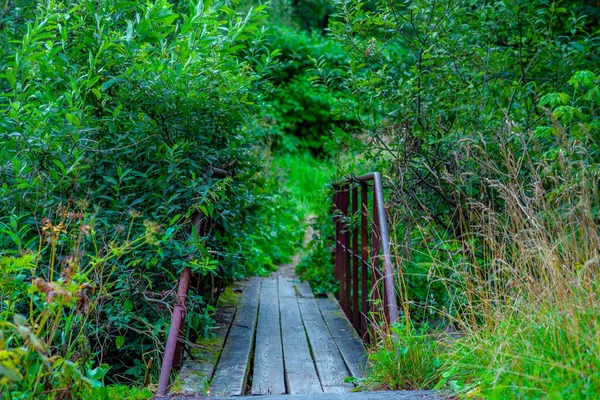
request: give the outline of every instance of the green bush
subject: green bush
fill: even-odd
[[[334,265],[332,262],[333,248],[330,244],[334,238],[334,228],[332,219],[328,216],[322,216],[315,219],[312,224],[314,231],[313,236],[305,248],[306,253],[302,258],[296,267],[296,272],[302,281],[308,281],[314,293],[325,295],[329,293],[336,295],[339,291],[339,284],[335,278],[334,269]]]
[[[463,1],[404,0],[396,2],[378,2],[375,11],[367,1],[336,1],[338,14],[329,27],[351,59],[341,75],[342,85],[353,93],[353,112],[359,124],[336,132],[336,139],[371,161],[386,177],[387,201],[392,249],[398,273],[399,297],[406,318],[441,321],[465,335],[449,345],[448,363],[435,372],[441,386],[465,395],[492,398],[521,397],[591,398],[598,387],[598,365],[591,358],[599,333],[588,321],[594,318],[599,303],[588,295],[597,291],[597,258],[598,234],[597,179],[600,162],[598,147],[598,33],[594,20],[581,14],[582,2],[545,1],[485,2]],[[340,79],[330,79],[328,70],[318,65],[320,80],[328,87],[338,87]],[[393,372],[391,385],[401,384],[407,366],[398,365]],[[378,359],[376,369],[392,368],[393,354]]]
[[[268,46],[279,51],[277,66],[270,70],[268,77],[274,88],[273,93],[266,99],[269,117],[264,127],[278,146],[285,151],[292,152],[298,147],[311,150],[313,154],[322,154],[334,148],[335,143],[331,135],[333,129],[342,128],[356,119],[345,111],[346,103],[350,102],[349,93],[340,86],[326,88],[315,84],[314,60],[319,59],[329,64],[328,70],[332,78],[338,75],[334,68],[345,64],[348,58],[340,46],[327,37],[295,30],[284,26],[272,25],[269,29]]]
[[[585,18],[573,16],[563,3],[542,1],[505,3],[420,1],[378,2],[374,11],[371,3],[356,1],[337,3],[338,16],[331,24],[331,32],[351,58],[347,67],[340,75],[343,86],[353,93],[352,112],[359,123],[345,130],[336,130],[336,140],[361,153],[388,177],[390,216],[405,270],[411,275],[407,289],[409,298],[420,306],[431,304],[432,295],[437,306],[449,306],[443,285],[429,279],[428,255],[436,244],[443,246],[454,240],[455,251],[464,247],[461,238],[470,203],[483,197],[493,200],[493,207],[501,209],[505,204],[490,183],[507,173],[500,137],[507,131],[512,138],[505,144],[518,155],[530,132],[535,131],[538,137],[535,150],[530,152],[532,162],[557,158],[561,150],[554,139],[553,119],[557,118],[566,130],[564,145],[568,147],[581,142],[592,150],[584,163],[595,169],[599,160],[594,132],[597,128],[594,82],[594,55],[598,46],[597,36],[586,28]],[[485,181],[483,175],[488,176],[479,154],[469,150],[472,143],[485,148],[485,154],[499,169]],[[340,79],[331,78],[326,67],[319,71],[322,82],[328,87],[338,87]],[[521,168],[517,176],[522,180],[532,179],[527,168]],[[577,69],[582,71],[575,80],[581,84],[568,83]]]
[[[81,282],[92,286],[89,313],[69,307],[80,329],[55,347],[68,318],[58,317],[50,328],[41,327],[50,351],[65,362],[41,374],[40,384],[10,379],[14,389],[38,391],[54,388],[80,397],[89,382],[73,386],[56,371],[70,359],[78,374],[98,367],[98,360],[108,365],[107,381],[151,381],[157,372],[168,322],[173,286],[183,268],[188,267],[199,277],[200,292],[192,297],[188,309],[192,327],[191,337],[209,334],[207,310],[220,280],[229,280],[262,270],[263,266],[250,264],[257,239],[265,254],[274,264],[293,250],[268,247],[269,236],[259,232],[248,236],[247,227],[266,222],[268,217],[281,212],[263,207],[277,202],[280,194],[272,194],[263,173],[264,156],[253,130],[262,88],[262,76],[272,63],[272,55],[263,49],[264,32],[259,26],[264,6],[242,14],[231,5],[182,1],[123,2],[114,0],[66,2],[6,2],[0,38],[0,95],[0,254],[18,259],[29,254],[42,261],[35,269],[27,268],[18,274],[24,287],[12,290],[9,277],[3,283],[1,298],[21,299],[2,311],[2,325],[14,338],[15,315],[22,314],[27,322],[46,314],[43,294],[25,302],[31,280],[42,279],[50,285],[66,285],[65,267],[75,260],[81,271]],[[64,236],[54,254],[43,227],[55,228]],[[27,343],[7,339],[1,346],[11,352]],[[210,167],[223,167],[232,175],[217,180]],[[81,237],[64,231],[65,226],[75,224],[86,233]],[[39,350],[29,352],[38,366],[47,362]],[[97,269],[99,261],[115,254],[110,268]],[[190,235],[194,215],[200,220],[200,235]],[[286,230],[282,221],[276,230],[280,238]]]
[[[148,243],[158,241],[150,225],[145,235],[130,238],[124,245],[113,242],[105,248],[98,248],[94,255],[84,253],[85,246],[90,243],[97,244],[97,238],[88,218],[66,214],[57,225],[46,219],[42,223],[38,252],[16,256],[0,258],[0,299],[3,305],[0,310],[0,398],[63,398],[73,396],[77,398],[90,398],[92,391],[95,398],[104,398],[104,379],[111,366],[102,362],[107,350],[106,343],[98,348],[97,335],[102,335],[107,327],[118,325],[97,317],[114,311],[113,321],[124,324],[123,312],[129,308],[106,304],[119,295],[110,281],[122,258]],[[130,340],[126,340],[124,336],[117,336],[116,341],[117,349],[131,346]],[[130,387],[129,392],[148,398],[149,394]],[[142,373],[149,374],[149,370],[145,369]]]

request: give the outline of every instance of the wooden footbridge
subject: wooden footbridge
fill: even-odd
[[[354,386],[348,379],[363,377],[366,369],[366,354],[364,346],[344,317],[335,301],[329,298],[314,298],[309,285],[290,278],[274,276],[267,278],[253,278],[241,283],[235,290],[241,292],[240,298],[230,310],[222,313],[216,346],[203,360],[191,360],[185,363],[179,376],[182,394],[205,394],[215,396],[265,395],[270,394],[304,394],[349,392]]]
[[[215,340],[201,343],[188,359],[181,363],[183,324],[185,313],[190,270],[183,270],[163,361],[158,391],[158,397],[187,398],[229,398],[233,396],[255,396],[255,398],[309,400],[322,398],[326,400],[349,399],[401,399],[440,398],[432,392],[406,391],[378,393],[373,392],[351,393],[359,379],[364,377],[368,367],[366,351],[361,337],[368,338],[371,325],[369,319],[378,318],[384,327],[397,322],[398,314],[393,270],[390,256],[381,178],[377,172],[337,183],[333,209],[336,231],[334,263],[336,277],[340,284],[340,302],[331,297],[315,297],[307,283],[299,281],[290,271],[265,278],[254,277],[238,283],[222,296],[216,314],[217,327]],[[176,364],[183,364],[176,379],[171,379],[171,367]],[[353,216],[359,216],[359,223],[352,224]]]

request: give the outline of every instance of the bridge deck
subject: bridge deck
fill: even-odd
[[[266,278],[253,278],[240,284],[241,297],[235,306],[219,310],[221,322],[217,332],[217,338],[201,358],[187,361],[180,374],[178,392],[185,394],[224,396],[283,394],[341,393],[350,391],[354,385],[346,378],[363,376],[366,366],[366,353],[362,343],[343,315],[336,302],[327,298],[314,298],[308,284],[288,277],[275,276]]]

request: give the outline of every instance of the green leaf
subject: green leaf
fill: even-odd
[[[58,160],[56,159],[52,162],[57,166],[58,166],[61,171],[64,174],[62,175],[66,175],[66,170],[65,166]]]
[[[116,338],[116,342],[115,342],[117,349],[119,349],[123,346],[125,342],[125,338],[123,336],[119,336]]]
[[[101,87],[101,91],[106,91],[116,83],[120,80],[117,78],[113,78],[103,83]]]
[[[173,225],[181,218],[182,214],[178,214],[174,216],[170,221],[169,226],[172,226]]]
[[[80,124],[80,119],[76,115],[69,113],[67,113],[66,116],[67,121],[74,125],[79,126]]]
[[[114,185],[118,185],[118,182],[113,178],[109,176],[103,176],[103,179],[108,182]]]

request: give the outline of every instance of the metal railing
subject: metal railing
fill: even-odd
[[[181,273],[178,283],[178,288],[176,297],[174,303],[172,317],[162,362],[157,392],[157,396],[166,396],[168,390],[172,368],[179,365],[181,361],[183,349],[181,338],[185,336],[184,324],[187,311],[187,305],[188,291],[192,274],[189,268],[185,267]],[[229,176],[229,172],[213,167],[209,167],[206,174],[208,177],[223,178]],[[200,235],[202,220],[201,215],[194,215],[192,218],[193,229]]]
[[[368,174],[343,180],[334,184],[333,206],[335,227],[334,271],[340,285],[340,304],[346,315],[361,337],[368,340],[369,317],[371,313],[382,313],[387,324],[398,323],[398,313],[394,271],[391,258],[387,220],[385,209],[381,173],[373,172]],[[369,218],[369,209],[372,209],[372,219]],[[357,217],[360,208],[360,224]],[[383,270],[379,267],[383,263]]]

